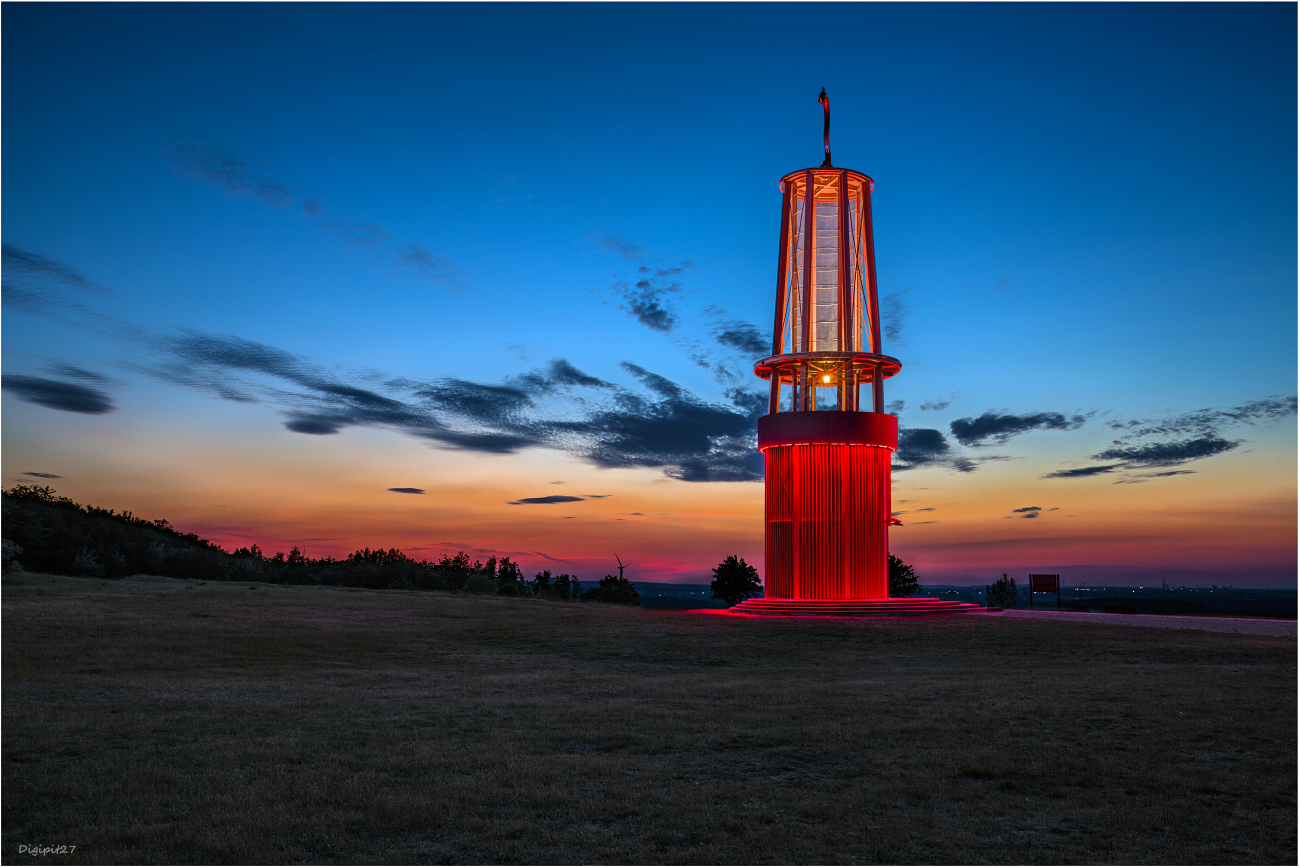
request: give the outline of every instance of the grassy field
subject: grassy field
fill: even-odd
[[[136,578],[118,582],[22,575],[3,578],[3,860],[7,863],[735,863],[1296,863],[1296,642],[1292,639],[964,616],[888,621],[761,619],[510,599]],[[23,846],[77,846],[71,855],[28,858]]]

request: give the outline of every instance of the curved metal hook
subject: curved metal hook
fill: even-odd
[[[830,110],[829,97],[823,87],[817,101],[824,106],[824,139],[825,159],[821,167],[831,167],[830,128]]]

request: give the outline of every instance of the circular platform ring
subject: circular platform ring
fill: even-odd
[[[857,352],[826,352],[795,353],[772,356],[756,362],[754,368],[755,375],[769,382],[774,374],[784,383],[795,383],[805,362],[814,375],[820,375],[823,371],[840,370],[846,365],[851,365],[857,382],[868,383],[874,370],[879,368],[885,379],[895,376],[901,371],[901,362],[896,358],[881,354]]]
[[[728,609],[730,613],[753,615],[819,617],[900,617],[968,613],[987,610],[979,604],[932,598],[895,598],[860,600],[819,600],[758,597],[746,600]]]

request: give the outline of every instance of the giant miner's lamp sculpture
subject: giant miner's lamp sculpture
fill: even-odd
[[[792,172],[783,178],[773,355],[756,363],[755,374],[770,381],[768,414],[758,420],[758,443],[765,460],[766,550],[765,597],[745,601],[732,610],[757,614],[888,615],[926,614],[977,609],[976,605],[933,599],[889,599],[887,571],[888,534],[891,518],[891,456],[898,446],[898,420],[884,411],[884,382],[902,369],[898,360],[882,352],[871,214],[872,179],[863,173],[832,166],[829,139],[829,100],[823,91],[819,99],[825,110],[825,160],[821,166]]]

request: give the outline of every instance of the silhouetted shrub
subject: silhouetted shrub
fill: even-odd
[[[1015,579],[1010,577],[1004,572],[1002,578],[990,585],[986,585],[987,600],[988,606],[1001,607],[1014,607],[1017,600],[1017,591]]]
[[[527,588],[522,571],[519,566],[508,558],[502,558],[497,569],[496,579],[498,595],[527,595]]]
[[[496,581],[485,573],[475,573],[468,578],[463,587],[463,592],[474,594],[488,595],[497,593],[498,589]]]
[[[549,569],[538,573],[533,580],[527,583],[527,592],[534,597],[561,600],[576,599],[582,591],[580,583],[576,578],[567,574],[552,577]]]
[[[0,566],[4,572],[19,572],[23,571],[23,567],[17,559],[18,555],[23,554],[23,548],[9,539],[0,540],[0,551],[2,551],[2,566]]]
[[[887,560],[888,594],[890,598],[901,598],[915,596],[920,590],[916,574],[913,568],[891,553],[888,553]]]
[[[590,601],[635,606],[640,606],[639,595],[631,581],[611,575],[607,575],[599,581],[597,586],[582,592],[580,598],[584,601]]]
[[[90,577],[104,577],[105,573],[104,566],[96,560],[95,555],[85,548],[83,548],[73,561],[73,566],[77,570],[79,575]]]
[[[721,599],[729,605],[734,605],[748,598],[761,595],[763,591],[756,568],[746,563],[743,559],[731,554],[713,570],[713,580],[710,585],[712,598]]]

